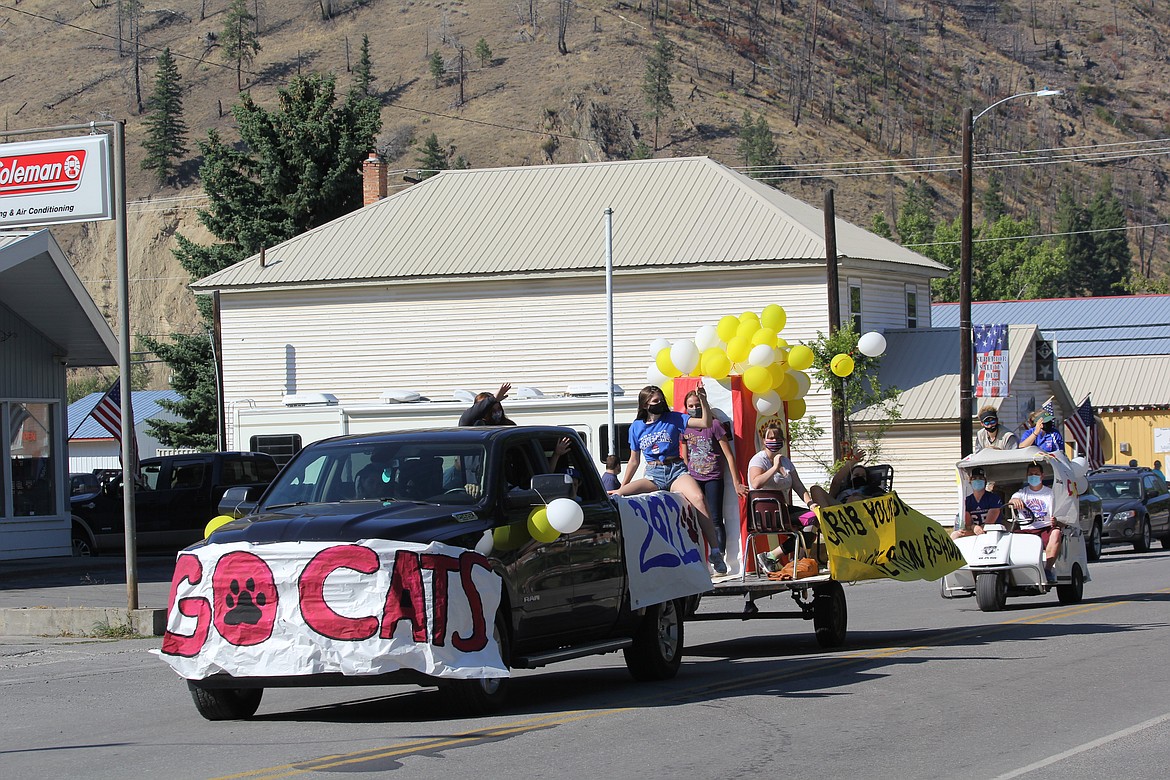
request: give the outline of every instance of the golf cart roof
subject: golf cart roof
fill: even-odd
[[[1012,465],[1019,465],[1021,474],[1027,465],[1033,463],[1051,465],[1055,461],[1067,466],[1067,460],[1061,456],[1045,451],[1035,446],[1016,449],[1002,450],[986,448],[979,452],[968,456],[956,464],[957,468],[967,470],[977,467]]]

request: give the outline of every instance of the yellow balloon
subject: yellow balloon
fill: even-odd
[[[737,328],[736,338],[742,338],[749,341],[754,334],[759,330],[759,324],[754,320],[741,321]]]
[[[830,363],[830,369],[832,373],[839,377],[846,377],[850,375],[854,368],[854,360],[847,354],[841,353],[834,356]]]
[[[660,386],[665,400],[668,405],[673,408],[674,404],[674,388],[673,379],[669,379]]]
[[[767,368],[760,366],[751,366],[743,373],[743,383],[753,394],[761,394],[771,390],[771,376]]]
[[[668,377],[675,377],[680,376],[682,372],[675,367],[670,357],[670,348],[661,349],[655,359],[655,364],[659,371]]]
[[[716,327],[718,337],[725,343],[729,342],[735,337],[739,323],[739,319],[733,315],[726,315],[720,319]]]
[[[208,537],[215,531],[224,525],[237,519],[229,515],[222,515],[214,517],[205,527],[204,539]]]
[[[788,348],[788,344],[787,340],[783,338],[778,336],[776,340],[776,347],[786,349]]]
[[[738,363],[746,361],[750,352],[752,346],[747,338],[737,336],[728,343],[726,352],[727,356],[731,362]]]
[[[794,420],[802,418],[806,411],[806,402],[802,399],[795,399],[797,400],[788,401],[786,405],[786,417],[790,420]]]
[[[739,320],[741,324],[745,322],[753,322],[758,327],[760,323],[758,315],[751,311],[745,311],[739,315]]]
[[[786,323],[786,313],[784,309],[777,304],[770,304],[764,308],[761,314],[761,321],[762,325],[775,331],[779,331],[783,329]]]
[[[538,541],[548,543],[556,540],[559,536],[559,532],[549,524],[547,514],[547,508],[543,506],[539,507],[535,507],[529,514],[527,524],[528,530],[531,536]]]
[[[798,345],[789,350],[788,361],[789,367],[798,371],[802,371],[807,369],[812,366],[814,359],[814,355],[811,349],[804,345]]]
[[[768,369],[771,380],[771,388],[776,389],[787,375],[786,367],[780,364],[774,363],[766,367]]]
[[[530,535],[526,526],[518,522],[493,529],[493,549],[501,551],[511,551],[519,548],[529,539]]]
[[[775,346],[776,334],[775,330],[765,327],[761,327],[753,333],[750,340],[753,345],[765,344],[769,346]]]
[[[791,402],[797,399],[799,389],[796,380],[785,372],[781,381],[776,389],[777,393],[782,400]]]
[[[717,379],[722,379],[727,376],[731,366],[731,362],[724,351],[716,347],[712,347],[702,353],[700,362],[702,374]]]
[[[788,361],[788,350],[781,348],[776,348],[774,351],[774,363],[781,366],[786,372],[789,368]]]

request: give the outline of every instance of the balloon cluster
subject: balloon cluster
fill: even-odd
[[[867,332],[859,338],[857,345],[858,352],[868,357],[878,357],[886,351],[886,341],[883,335],[877,332]],[[830,360],[829,369],[836,376],[844,378],[852,374],[855,367],[855,360],[850,354],[839,353]]]
[[[770,304],[758,314],[748,310],[739,315],[725,315],[714,325],[704,325],[698,329],[693,340],[687,339],[671,343],[663,338],[655,339],[649,347],[653,363],[647,368],[647,380],[661,387],[669,403],[673,404],[673,379],[680,376],[706,376],[720,381],[731,375],[740,375],[744,386],[754,395],[753,401],[758,412],[767,416],[779,412],[786,401],[788,419],[798,419],[805,414],[805,395],[809,392],[811,381],[805,370],[812,366],[814,359],[813,351],[803,344],[792,346],[780,335],[786,323],[786,313],[780,305]]]
[[[578,530],[583,523],[583,511],[580,505],[568,498],[557,498],[545,506],[533,508],[528,517],[527,526],[530,535],[538,541],[546,543],[556,540],[561,533],[572,533]]]

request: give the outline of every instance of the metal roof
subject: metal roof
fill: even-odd
[[[880,361],[879,378],[882,387],[896,387],[901,391],[899,399],[903,421],[914,422],[957,420],[958,394],[959,332],[957,328],[894,329],[884,333],[888,348]],[[1029,325],[1014,325],[1009,327],[1010,376],[1014,377],[1028,353],[1028,345],[1035,339],[1036,327]],[[1059,379],[1049,384],[1057,404],[1064,409],[1074,409],[1071,394]],[[872,416],[863,410],[855,415],[856,420],[867,420]],[[974,407],[994,400],[990,399],[974,399]]]
[[[256,255],[192,284],[196,290],[339,284],[368,281],[593,271],[604,266],[604,210],[613,208],[613,260],[615,269],[672,268],[691,265],[714,266],[748,262],[825,262],[822,211],[705,157],[445,171],[396,194],[266,250],[264,268]],[[931,276],[943,276],[949,269],[917,253],[842,220],[837,220],[837,250],[843,258],[899,263],[918,267]]]
[[[1075,399],[1079,402],[1089,393],[1095,408],[1128,407],[1165,409],[1170,407],[1170,355],[1149,356],[1100,357],[1058,361],[1058,370]]]
[[[1078,358],[1095,356],[1144,355],[1170,355],[1170,295],[1107,296],[1109,297],[976,302],[972,304],[972,324],[1036,324],[1046,338],[1056,341],[1060,358]],[[934,303],[932,307],[932,325],[936,327],[957,327],[959,323],[958,303]]]
[[[95,419],[90,414],[105,392],[93,392],[69,404],[67,411],[67,422],[69,433],[69,439],[113,439],[112,435]],[[153,391],[149,390],[132,391],[131,402],[134,413],[136,430],[141,429],[147,420],[162,413],[172,415],[162,408],[158,402],[163,399],[174,401],[182,400],[182,396],[174,390]]]
[[[10,309],[55,345],[61,360],[70,366],[102,366],[115,364],[118,347],[114,334],[49,230],[0,233],[0,304]]]

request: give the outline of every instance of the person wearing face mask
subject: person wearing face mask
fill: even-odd
[[[966,496],[962,526],[954,530],[951,534],[952,539],[975,535],[984,534],[983,525],[997,523],[1002,511],[1003,502],[999,495],[988,490],[984,470],[975,467],[971,473],[972,494]]]
[[[849,483],[835,495],[837,503],[847,503],[871,498],[882,495],[883,491],[870,480],[868,471],[865,466],[856,462],[849,470]]]
[[[621,487],[612,494],[625,496],[667,490],[682,495],[696,510],[701,528],[710,548],[708,561],[717,574],[723,575],[728,571],[719,539],[711,519],[703,491],[690,474],[680,455],[681,436],[689,428],[710,428],[712,417],[705,390],[701,386],[697,392],[700,415],[694,416],[671,410],[661,389],[655,386],[646,386],[639,392],[636,418],[629,431],[630,457]],[[643,478],[632,479],[645,457],[646,468]]]
[[[1054,496],[1051,488],[1043,484],[1043,468],[1038,464],[1033,463],[1027,466],[1026,475],[1026,485],[1016,492],[1008,503],[1018,511],[1028,509],[1033,517],[1023,515],[1018,518],[1023,523],[1019,527],[1019,532],[1039,535],[1045,551],[1045,575],[1049,583],[1054,583],[1056,579],[1052,568],[1059,549],[1061,531],[1053,525],[1053,516]]]
[[[484,392],[479,393],[475,397],[473,405],[463,412],[458,422],[458,426],[497,425],[515,425],[516,423],[506,417],[501,403],[507,396],[511,388],[510,383],[504,383],[495,394]]]
[[[737,494],[746,496],[747,488],[741,484],[726,429],[718,419],[713,418],[709,428],[687,428],[682,435],[682,456],[691,477],[696,481],[703,492],[709,512],[721,549],[726,547],[726,533],[723,516],[724,488],[724,462],[726,462],[733,486]],[[702,411],[698,391],[691,391],[685,396],[684,403],[688,414],[693,417],[701,416]]]
[[[978,453],[984,449],[995,449],[999,450],[1016,449],[1019,445],[1018,439],[1015,433],[1000,427],[996,407],[988,405],[980,409],[978,416],[983,428],[976,433],[974,448],[974,452]]]
[[[1031,431],[1018,443],[1021,448],[1034,445],[1047,452],[1053,453],[1064,452],[1065,442],[1063,436],[1057,429],[1053,413],[1046,411],[1041,411],[1035,418],[1035,424]]]
[[[750,489],[779,491],[786,494],[791,490],[801,497],[810,510],[819,506],[802,482],[792,462],[784,453],[785,433],[780,422],[771,422],[765,428],[762,436],[763,448],[749,461],[748,482]],[[756,554],[757,568],[763,571],[776,571],[782,564],[787,554],[786,545],[782,545],[768,552]],[[805,510],[789,507],[790,516],[796,518]],[[810,532],[815,532],[815,526],[809,526]]]

